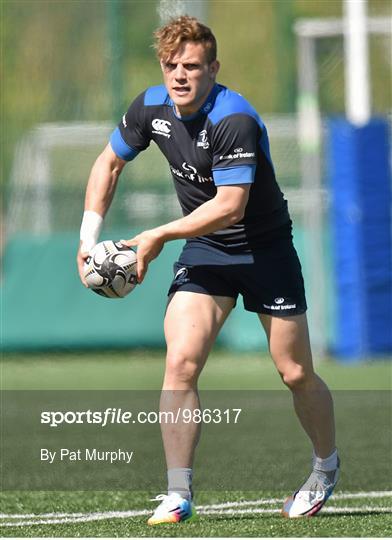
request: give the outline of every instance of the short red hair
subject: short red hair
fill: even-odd
[[[183,43],[189,41],[203,44],[206,51],[207,62],[210,63],[216,59],[217,55],[217,45],[215,37],[210,28],[201,23],[194,17],[186,15],[173,19],[153,33],[155,40],[154,47],[156,50],[159,60],[168,60],[179,48]]]

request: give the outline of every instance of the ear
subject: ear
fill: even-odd
[[[220,68],[220,64],[218,60],[213,60],[209,66],[209,72],[211,79],[215,79]]]

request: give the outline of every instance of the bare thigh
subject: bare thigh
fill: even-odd
[[[266,333],[271,354],[277,369],[282,377],[299,378],[305,377],[309,375],[313,375],[313,365],[306,314],[287,317],[275,317],[263,314],[258,314]]]
[[[229,297],[213,296],[185,291],[178,291],[171,298],[168,305],[165,318],[164,327],[167,346],[167,370],[185,371],[193,376],[198,376],[202,369],[219,331],[234,305],[234,299]]]

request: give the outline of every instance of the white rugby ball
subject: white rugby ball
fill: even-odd
[[[123,298],[133,290],[137,284],[136,269],[137,263],[136,252],[132,249],[118,241],[107,240],[97,244],[91,251],[84,267],[84,276],[89,288],[94,292],[102,296],[110,298]]]

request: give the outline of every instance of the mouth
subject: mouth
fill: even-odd
[[[175,93],[179,96],[183,96],[187,95],[190,91],[190,87],[188,86],[177,86],[172,88]]]

